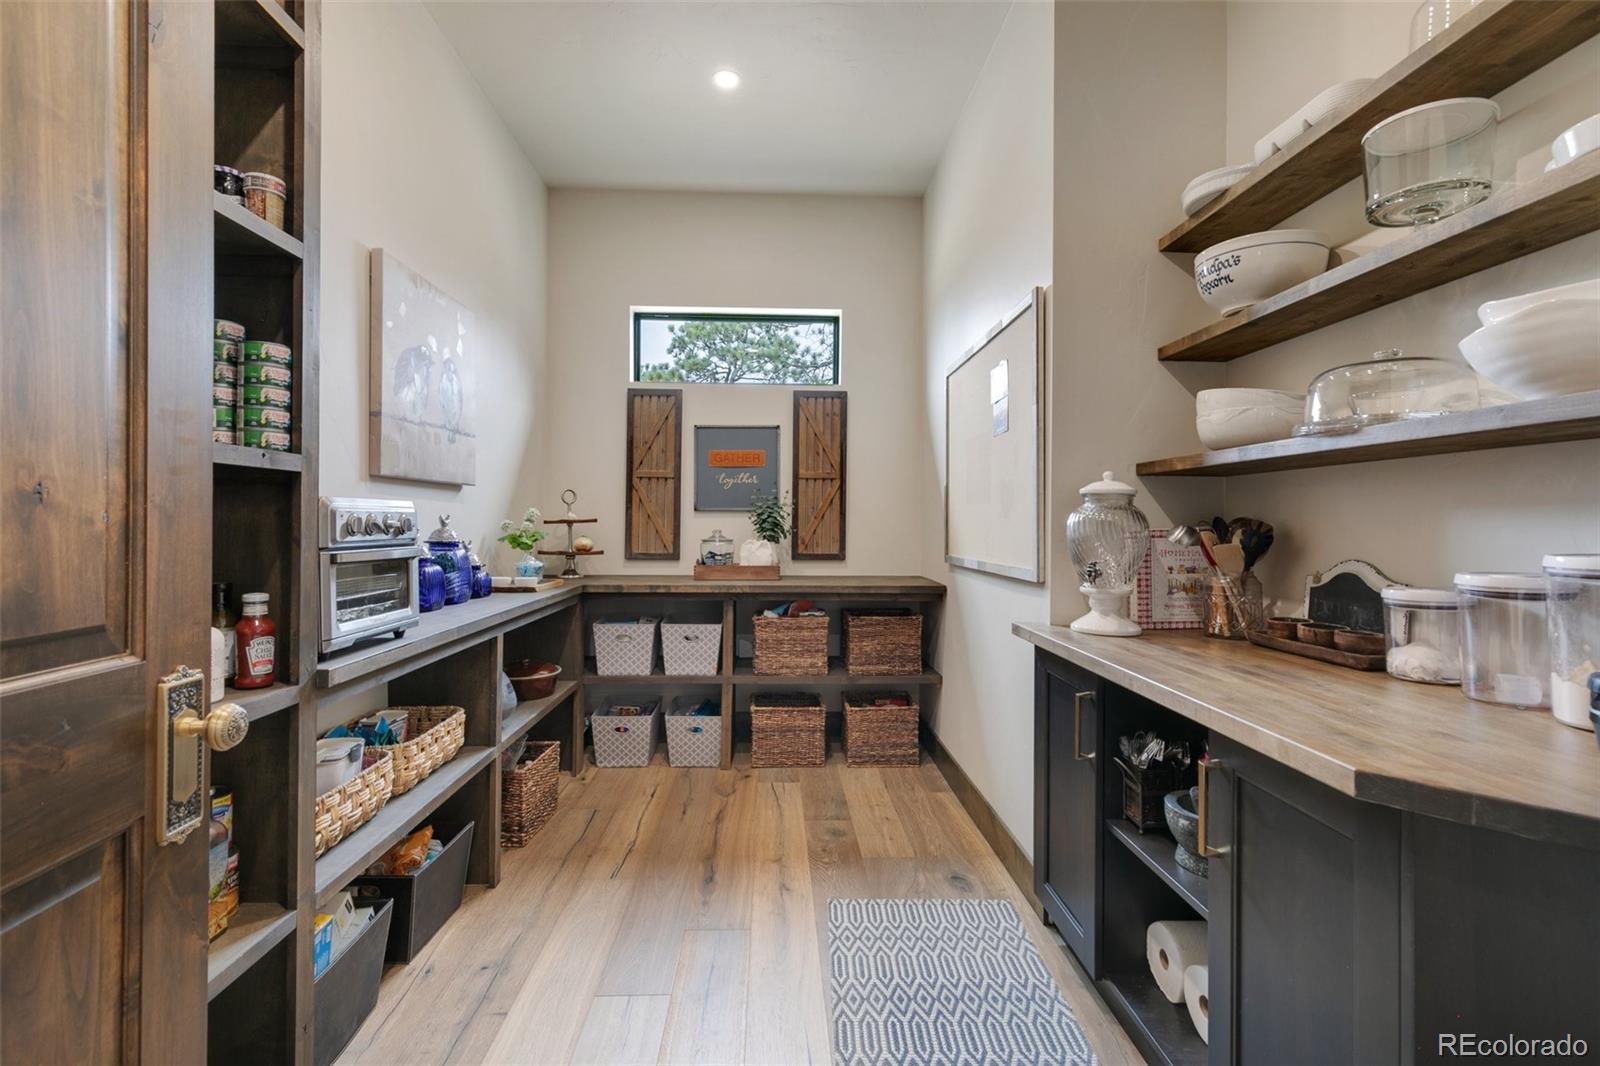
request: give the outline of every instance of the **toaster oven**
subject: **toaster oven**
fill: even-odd
[[[319,505],[320,655],[324,657],[367,639],[399,635],[420,621],[417,558],[421,555],[415,507],[410,501],[323,497]]]

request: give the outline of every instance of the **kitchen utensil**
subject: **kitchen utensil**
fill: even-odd
[[[411,501],[337,497],[320,497],[318,512],[319,655],[325,656],[366,640],[390,635],[399,636],[420,622],[425,584],[419,579],[415,505]]]
[[[1129,616],[1127,598],[1134,589],[1137,571],[1149,548],[1149,526],[1146,517],[1131,502],[1137,490],[1113,478],[1111,471],[1104,471],[1101,480],[1084,486],[1080,491],[1084,502],[1067,517],[1065,533],[1072,561],[1081,579],[1080,591],[1089,599],[1090,610],[1071,624],[1073,631],[1102,635],[1137,636],[1142,630]]]
[[[1480,318],[1487,314],[1494,320],[1459,341],[1459,349],[1470,366],[1487,379],[1524,399],[1536,399],[1600,389],[1600,296],[1580,296],[1593,282],[1546,291],[1550,298],[1528,302],[1528,296],[1511,301],[1495,301],[1480,308]],[[1507,312],[1499,304],[1518,304],[1517,309]]]
[[[1454,589],[1431,589],[1406,586],[1390,586],[1381,590],[1385,619],[1386,668],[1392,676],[1413,682],[1458,685],[1461,677],[1460,621],[1458,600]]]
[[[1590,704],[1589,677],[1600,668],[1600,554],[1554,554],[1544,556],[1542,564],[1548,591],[1548,634],[1551,664],[1551,706],[1556,719],[1580,729],[1594,729],[1594,723],[1589,714]]]
[[[1550,707],[1548,684],[1551,671],[1547,609],[1548,594],[1543,574],[1472,572],[1455,574],[1454,583],[1460,607],[1462,634],[1462,687],[1467,696],[1475,700],[1525,707]]]
[[[1552,158],[1545,168],[1546,172],[1554,170],[1600,147],[1600,113],[1589,117],[1570,127],[1557,137],[1552,144]]]
[[[1302,436],[1352,432],[1367,426],[1479,408],[1481,401],[1476,376],[1466,368],[1440,359],[1404,356],[1399,349],[1377,351],[1369,361],[1338,366],[1317,376],[1308,389],[1304,421],[1294,429],[1294,436]]]
[[[524,659],[508,665],[506,672],[520,702],[540,699],[551,695],[562,668],[555,663]]]
[[[1184,189],[1180,199],[1181,208],[1184,214],[1191,217],[1199,213],[1208,205],[1256,169],[1254,163],[1235,166],[1227,166],[1206,172],[1194,178]]]
[[[1372,224],[1382,226],[1408,226],[1437,221],[1485,199],[1491,192],[1494,140],[1501,109],[1494,101],[1482,98],[1454,98],[1420,105],[1401,112],[1373,126],[1361,139],[1365,155],[1366,217]]]
[[[1289,438],[1303,412],[1305,398],[1303,394],[1268,389],[1222,388],[1199,391],[1196,396],[1196,429],[1202,444],[1211,451]]]
[[[1202,251],[1194,260],[1194,277],[1202,299],[1224,316],[1237,312],[1306,281],[1327,270],[1329,242],[1320,232],[1303,229],[1284,229],[1249,234],[1221,242]]]

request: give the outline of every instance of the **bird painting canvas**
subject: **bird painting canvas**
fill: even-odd
[[[476,466],[474,346],[477,341],[471,312],[381,248],[370,251],[370,359],[369,464],[371,476],[462,485],[475,483]]]

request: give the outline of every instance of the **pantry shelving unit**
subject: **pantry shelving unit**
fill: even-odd
[[[1363,94],[1257,166],[1253,172],[1201,212],[1160,237],[1158,247],[1165,252],[1199,252],[1216,243],[1276,225],[1362,173],[1361,136],[1376,123],[1403,110],[1432,101],[1463,96],[1492,96],[1600,32],[1600,7],[1583,0],[1550,0],[1534,4],[1520,0],[1490,0],[1468,11],[1451,28],[1413,52],[1379,78]]]
[[[213,223],[213,306],[215,316],[243,323],[248,338],[286,343],[293,352],[292,447],[287,453],[213,443],[210,511],[212,580],[231,584],[234,612],[244,592],[265,591],[277,630],[277,678],[270,687],[252,690],[227,689],[223,698],[245,708],[251,730],[237,748],[211,755],[210,781],[231,791],[234,803],[234,842],[240,854],[241,906],[208,950],[208,1055],[213,1062],[260,1061],[312,1063],[311,930],[314,911],[311,817],[316,708],[313,674],[317,649],[317,445],[319,240],[320,8],[318,0],[213,0],[213,161],[282,176],[289,186],[283,229],[275,227],[216,193],[206,206]]]

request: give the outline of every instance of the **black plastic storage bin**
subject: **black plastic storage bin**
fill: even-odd
[[[415,874],[395,876],[364,876],[354,879],[350,886],[358,901],[366,902],[378,896],[393,901],[396,914],[390,925],[386,958],[392,962],[410,962],[458,908],[462,900],[475,823],[469,822],[452,836],[436,822],[434,837],[448,841],[442,853]]]
[[[342,1053],[377,1003],[384,962],[383,949],[388,937],[394,908],[388,900],[378,901],[373,919],[356,939],[314,982],[314,1035],[313,1060],[316,1066],[329,1066]]]

